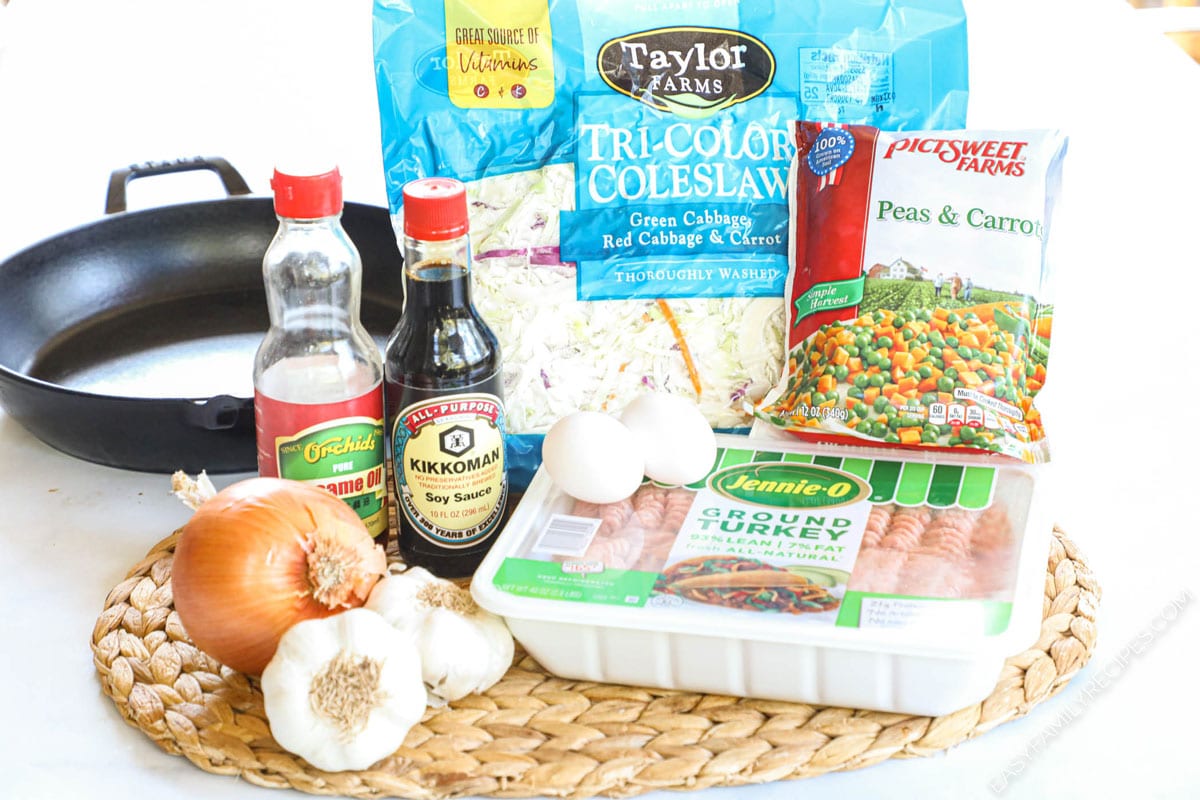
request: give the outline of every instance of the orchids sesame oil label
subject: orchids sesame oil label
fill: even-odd
[[[259,392],[255,396],[256,422],[259,429],[259,471],[261,475],[299,481],[321,487],[345,501],[362,519],[373,537],[387,532],[384,423],[381,386],[377,385],[373,389],[352,400],[333,403],[293,403],[281,401]]]

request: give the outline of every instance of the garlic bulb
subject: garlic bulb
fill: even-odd
[[[483,691],[498,682],[512,663],[514,652],[513,638],[503,620],[476,605],[469,593],[452,582],[436,577],[423,568],[415,567],[401,573],[388,576],[376,584],[364,606],[380,615],[402,633],[414,637],[421,657],[422,676],[431,693],[445,700],[455,700],[472,693]]]
[[[287,630],[261,678],[265,710],[273,736],[281,746],[324,771],[362,770],[395,751],[424,713],[426,694],[421,679],[419,659],[410,639],[374,613],[361,608],[349,610],[330,617],[299,622]]]

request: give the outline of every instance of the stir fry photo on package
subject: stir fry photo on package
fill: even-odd
[[[967,107],[966,27],[958,0],[867,0],[849,5],[831,0],[650,2],[643,0],[523,0],[503,4],[473,0],[421,3],[375,0],[374,43],[384,163],[391,212],[400,224],[403,184],[430,175],[454,177],[468,184],[474,302],[501,342],[508,423],[514,436],[542,434],[557,418],[577,410],[614,410],[648,387],[694,399],[714,428],[746,430],[753,420],[746,403],[759,401],[777,380],[784,360],[784,287],[787,270],[787,176],[795,148],[789,124],[799,118],[912,130],[962,127]]]
[[[757,416],[783,430],[820,439],[900,446],[966,448],[999,453],[1036,463],[1048,460],[1045,432],[1035,401],[1046,381],[1054,308],[1050,291],[1047,249],[1066,147],[1066,136],[1050,130],[883,132],[874,127],[805,121],[795,125],[797,150],[789,180],[793,231],[787,292],[787,361],[782,381],[756,409]]]

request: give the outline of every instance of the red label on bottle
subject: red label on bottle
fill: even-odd
[[[386,506],[385,449],[382,384],[361,395],[345,401],[309,404],[280,401],[258,392],[254,395],[259,475],[299,481],[324,488],[345,501],[356,510],[374,536],[387,530]]]

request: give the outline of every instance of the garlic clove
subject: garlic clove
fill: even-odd
[[[319,769],[333,771],[364,769],[394,752],[425,711],[425,690],[421,678],[419,657],[410,639],[373,612],[356,608],[331,617],[298,623],[288,630],[262,676],[264,707],[274,737],[282,747],[300,756]]]
[[[472,693],[484,691],[500,680],[511,665],[514,654],[514,642],[504,620],[476,606],[468,591],[421,568],[415,567],[402,573],[390,575],[376,585],[365,606],[377,612],[406,635],[410,635],[421,654],[422,676],[432,696],[447,700],[455,700]]]

